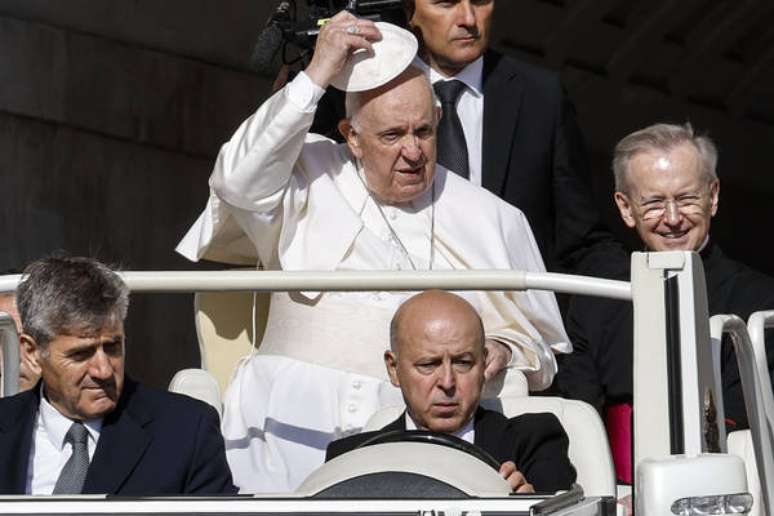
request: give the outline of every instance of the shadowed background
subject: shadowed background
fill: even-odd
[[[221,143],[267,96],[271,82],[250,72],[248,61],[257,36],[277,2],[265,0],[67,0],[0,0],[0,270],[17,267],[58,249],[90,255],[132,271],[218,267],[211,264],[192,265],[172,250],[204,205],[207,195],[207,178]],[[614,143],[627,133],[657,121],[690,122],[715,140],[720,150],[721,203],[712,234],[729,255],[774,276],[774,266],[764,225],[772,221],[774,194],[774,5],[768,0],[498,0],[493,46],[516,57],[560,70],[578,111],[593,167],[593,190],[612,230],[631,247],[637,243],[620,222],[611,199],[610,155]],[[191,296],[175,295],[134,295],[127,324],[129,372],[142,381],[164,386],[177,369],[198,365]]]

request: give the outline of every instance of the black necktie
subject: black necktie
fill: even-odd
[[[455,80],[435,82],[434,88],[442,104],[443,113],[438,127],[437,150],[437,160],[441,165],[465,178],[469,178],[469,167],[467,146],[461,122],[455,106],[457,100],[466,87],[461,81]]]
[[[72,447],[72,454],[64,466],[54,487],[53,494],[80,494],[84,484],[89,465],[89,456],[87,443],[88,439],[88,431],[82,423],[78,422],[74,422],[66,434],[65,441],[71,443]]]

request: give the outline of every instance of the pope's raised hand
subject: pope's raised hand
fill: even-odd
[[[305,71],[308,76],[320,87],[327,88],[331,81],[344,67],[347,61],[353,53],[361,49],[373,54],[372,42],[380,40],[382,36],[372,20],[359,19],[347,11],[341,11],[329,20],[321,29],[317,39],[313,56]]]

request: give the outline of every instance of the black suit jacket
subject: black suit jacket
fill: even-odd
[[[127,378],[118,405],[114,411],[105,416],[99,440],[87,474],[83,490],[83,494],[114,494],[132,496],[235,493],[230,471],[226,462],[223,439],[219,430],[219,418],[214,409],[204,403],[185,396],[145,387]],[[40,386],[0,401],[0,494],[24,494],[34,425],[40,401]]]
[[[631,403],[633,395],[633,312],[631,303],[611,299],[578,297],[571,302],[568,314],[567,331],[574,345],[574,353],[560,357],[557,381],[564,396],[589,402],[602,412],[607,405],[619,403]],[[774,309],[774,279],[753,270],[725,256],[721,249],[710,241],[701,254],[706,279],[709,315],[735,313],[745,320],[755,311]],[[749,427],[748,423],[734,351],[728,339],[724,338],[721,350],[724,407],[729,430]],[[766,342],[769,371],[774,372],[774,333],[767,331]],[[629,267],[619,273],[619,279],[629,280]]]
[[[523,211],[529,221],[547,268],[551,270],[610,277],[611,265],[618,261],[628,261],[628,256],[603,224],[594,202],[590,185],[589,168],[583,139],[576,122],[574,107],[562,88],[558,74],[507,57],[489,49],[484,55],[483,80],[484,102],[482,148],[482,186]],[[344,94],[331,87],[319,104],[311,131],[342,141],[335,124],[344,116]]]
[[[603,224],[592,195],[589,168],[584,142],[576,121],[574,106],[564,91],[557,73],[530,65],[490,50],[485,53],[483,78],[484,106],[482,156],[482,179],[484,187],[524,212],[531,226],[548,269],[584,274],[610,276],[610,263],[628,259],[622,248]]]
[[[569,489],[576,478],[576,473],[567,455],[569,440],[559,421],[553,414],[547,413],[525,414],[509,419],[497,412],[479,408],[475,414],[474,425],[474,443],[489,453],[499,462],[513,461],[528,481],[540,492],[554,492],[561,489]],[[350,436],[331,442],[326,451],[326,461],[354,449],[376,434],[406,429],[405,414],[379,431],[367,432]]]

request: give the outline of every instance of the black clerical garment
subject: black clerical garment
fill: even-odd
[[[564,396],[585,401],[593,405],[601,412],[609,405],[633,402],[633,314],[632,303],[602,298],[576,297],[571,301],[568,313],[567,330],[574,347],[574,353],[560,357],[558,376],[559,388]],[[774,308],[774,279],[726,257],[718,246],[710,241],[701,253],[706,279],[709,314],[735,314],[746,320],[752,312]],[[748,428],[748,424],[735,353],[728,339],[724,338],[721,351],[722,379],[726,422],[729,430]],[[774,333],[766,332],[766,343],[769,372],[774,371]],[[619,279],[629,280],[630,272],[628,268],[619,272]]]

